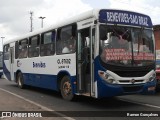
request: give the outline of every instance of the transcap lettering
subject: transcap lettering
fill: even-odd
[[[107,21],[110,22],[125,23],[127,23],[128,25],[128,23],[137,25],[148,26],[148,18],[144,16],[142,16],[131,14],[126,13],[112,12],[106,12],[107,16]]]
[[[46,63],[41,62],[37,63],[33,62],[33,68],[45,68],[46,67]]]
[[[139,24],[138,17],[137,15],[130,15],[132,25],[133,24]]]
[[[128,16],[129,15],[125,13],[111,12],[107,12],[107,20],[111,22],[120,22],[129,23]]]
[[[142,25],[148,26],[148,22],[147,24],[148,19],[145,17],[139,16],[139,24]]]

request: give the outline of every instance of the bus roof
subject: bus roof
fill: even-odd
[[[71,24],[77,22],[82,21],[80,20],[84,20],[86,19],[95,17],[95,19],[99,19],[101,23],[105,23],[104,22],[103,20],[100,20],[101,19],[108,19],[106,15],[104,18],[104,13],[107,14],[106,11],[108,12],[108,11],[112,12],[116,12],[116,15],[118,11],[119,12],[126,14],[129,13],[133,13],[133,15],[138,15],[147,16],[150,20],[150,17],[144,14],[139,13],[131,11],[124,10],[112,9],[93,9],[88,11],[84,13],[82,13],[80,14],[67,19],[62,21],[58,23],[56,23],[47,28],[40,29],[36,31],[32,32],[29,33],[19,37],[6,41],[4,41],[4,45],[9,43],[24,39],[29,37],[32,36],[43,33],[44,32],[59,28],[60,27]],[[122,20],[117,22],[117,23],[123,24],[122,18],[121,19],[120,17],[116,19]],[[113,21],[106,21],[108,23],[114,23],[115,25],[116,20],[115,18],[115,21],[111,22]],[[129,25],[127,24],[124,22],[125,25]],[[112,17],[114,17],[113,15]],[[150,21],[151,23],[151,20]]]

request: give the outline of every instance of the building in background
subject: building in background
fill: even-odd
[[[156,46],[155,45],[156,49],[156,76],[157,82],[156,91],[160,91],[160,25],[154,25],[153,29],[154,28],[155,43],[157,44],[155,44]]]
[[[156,47],[155,45],[156,49],[156,59],[160,59],[160,25],[154,25],[154,32]]]

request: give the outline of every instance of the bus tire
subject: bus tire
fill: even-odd
[[[19,88],[23,89],[24,87],[24,83],[23,76],[21,72],[19,72],[17,76],[17,84]]]
[[[60,89],[62,97],[63,97],[63,99],[71,101],[72,99],[73,101],[74,95],[72,89],[70,80],[68,76],[64,76],[61,81]]]

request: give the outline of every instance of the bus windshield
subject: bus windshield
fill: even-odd
[[[122,26],[108,25],[100,25],[100,57],[103,62],[109,64],[120,65],[128,67],[137,66],[145,66],[153,64],[155,59],[154,54],[153,32],[151,29],[139,28]]]

